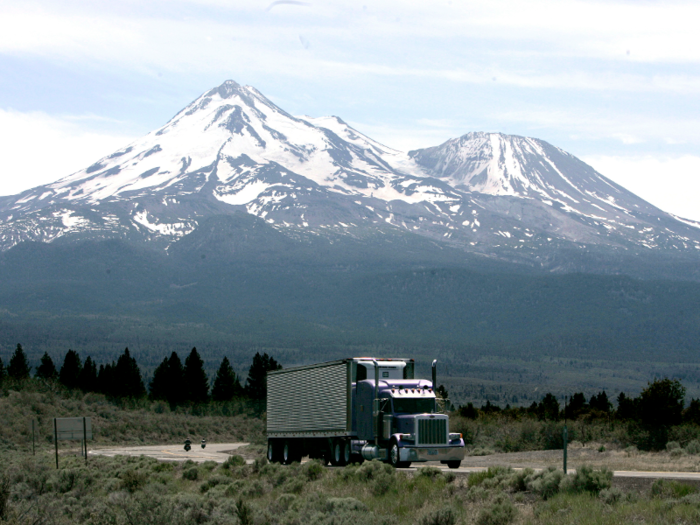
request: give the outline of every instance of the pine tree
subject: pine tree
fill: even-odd
[[[156,369],[150,384],[150,397],[154,400],[165,400],[173,407],[185,401],[186,397],[186,393],[184,379],[184,370],[179,357],[176,352],[172,352],[170,358],[165,358]]]
[[[270,371],[280,370],[282,367],[271,357],[265,352],[262,356],[258,351],[253,358],[253,362],[250,368],[246,382],[245,392],[247,396],[254,400],[265,400],[267,391],[267,372]]]
[[[46,380],[54,380],[58,377],[58,373],[51,357],[45,352],[40,361],[40,365],[36,371],[35,377]]]
[[[9,378],[16,380],[21,380],[28,379],[29,377],[30,368],[27,362],[26,356],[22,348],[21,344],[18,344],[14,353],[10,360],[9,365],[7,370]]]
[[[128,347],[118,359],[114,371],[114,396],[121,398],[140,398],[145,396],[146,392],[139,368],[134,358],[131,357]]]
[[[595,395],[592,396],[589,402],[591,409],[606,413],[610,413],[612,406],[609,400],[605,391],[601,391],[597,396]]]
[[[212,399],[215,401],[229,401],[242,394],[242,389],[240,382],[227,357],[224,357],[217,373],[212,390]]]
[[[85,392],[96,392],[98,389],[98,382],[97,369],[96,365],[89,355],[88,356],[78,377],[78,387]]]
[[[538,412],[538,416],[540,419],[552,421],[559,421],[560,406],[553,394],[547,393],[537,407]]]
[[[82,364],[78,353],[70,349],[69,349],[65,356],[64,361],[59,373],[59,382],[71,390],[79,387],[78,379],[82,369]]]
[[[208,389],[208,379],[204,370],[204,364],[197,351],[196,348],[192,348],[191,352],[185,360],[184,375],[187,392],[188,401],[195,403],[203,403],[207,402],[209,396]]]
[[[114,371],[115,366],[114,361],[112,364],[100,365],[98,375],[98,392],[110,397],[115,397],[116,393]]]

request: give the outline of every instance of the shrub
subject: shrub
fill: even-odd
[[[394,477],[384,472],[376,476],[373,483],[373,490],[375,494],[379,495],[383,495],[387,493],[392,487],[394,483]]]
[[[169,472],[173,470],[175,466],[171,463],[167,462],[157,462],[150,468],[155,472]]]
[[[684,449],[680,448],[678,448],[670,451],[670,456],[675,459],[676,459],[685,455],[687,455],[687,453]]]
[[[277,499],[277,504],[282,511],[286,512],[291,506],[298,498],[295,494],[285,494],[280,495]]]
[[[678,442],[674,441],[670,441],[666,444],[666,448],[668,452],[678,449],[680,449],[680,445]]]
[[[700,441],[696,440],[692,440],[686,445],[685,449],[688,454],[694,454],[692,455],[699,454],[700,452]]]
[[[216,462],[212,461],[205,461],[198,466],[206,472],[210,472],[219,465]]]
[[[236,514],[240,525],[253,525],[253,512],[251,508],[243,499],[238,499],[236,506]]]
[[[526,468],[522,470],[515,472],[511,479],[511,487],[514,491],[519,492],[523,492],[527,490],[527,480],[534,475],[535,471],[531,468]]]
[[[430,512],[422,517],[419,522],[420,525],[455,525],[457,521],[455,514],[451,507],[446,507]]]
[[[305,481],[299,478],[298,476],[287,481],[282,487],[283,491],[287,493],[296,494],[300,494],[303,490],[305,485]]]
[[[355,469],[346,467],[348,475],[352,475],[353,473],[357,476],[358,480],[369,480],[374,479],[383,474],[393,477],[395,473],[395,469],[389,465],[378,460],[365,461],[363,464]]]
[[[476,521],[477,525],[506,525],[514,521],[517,515],[517,511],[509,499],[502,497],[496,500],[491,506],[482,510],[479,515]]]
[[[599,470],[595,470],[586,464],[578,468],[572,479],[572,483],[571,487],[573,491],[577,493],[582,492],[587,492],[598,495],[601,490],[610,488],[612,484],[613,472],[605,467]]]
[[[66,469],[59,470],[54,479],[54,491],[61,493],[66,493],[71,491],[76,486],[78,479],[78,474],[75,469],[65,468]]]
[[[232,483],[231,479],[225,476],[214,476],[209,479],[200,486],[200,492],[204,493],[208,491],[212,488],[219,485],[227,485]]]
[[[417,469],[417,477],[426,477],[430,479],[441,478],[443,474],[442,473],[441,469],[431,466],[422,467]]]
[[[198,467],[192,467],[185,470],[183,470],[182,477],[187,480],[194,481],[198,479],[199,472],[197,468]]]
[[[147,476],[145,473],[141,472],[131,469],[124,471],[120,476],[121,484],[121,488],[131,493],[133,493],[142,488],[145,484],[147,480]]]
[[[303,465],[302,469],[306,476],[309,481],[313,481],[318,479],[326,472],[322,464],[319,460],[312,460]]]
[[[246,465],[246,461],[242,456],[238,455],[231,455],[221,466],[221,468],[226,469],[230,469],[234,467],[242,466]]]
[[[600,491],[599,498],[605,503],[610,505],[614,504],[618,502],[622,499],[623,494],[620,488],[614,487],[610,487],[612,488],[607,488]]]
[[[468,487],[474,487],[483,484],[488,484],[486,480],[495,480],[498,482],[510,477],[512,473],[512,469],[505,467],[489,467],[487,470],[473,473],[468,476]]]
[[[670,480],[660,479],[654,482],[651,488],[651,496],[665,499],[670,498],[679,499],[698,492],[697,488],[688,484]]]
[[[549,467],[549,468],[540,472],[536,473],[529,477],[526,481],[527,488],[531,491],[539,495],[545,500],[550,498],[558,493],[560,488],[560,484],[564,476],[563,472],[558,470],[553,467]]]

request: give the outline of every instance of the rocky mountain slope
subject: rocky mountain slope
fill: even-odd
[[[243,212],[254,215],[292,239],[303,241],[338,238],[373,239],[388,233],[432,240],[435,244],[516,262],[525,262],[552,269],[576,270],[576,263],[562,263],[560,253],[667,254],[693,258],[700,255],[700,224],[668,215],[609,180],[573,156],[541,140],[495,133],[470,133],[434,147],[404,153],[388,148],[355,130],[337,117],[292,117],[253,88],[228,81],[198,98],[162,127],[79,172],[53,183],[0,199],[0,251],[26,241],[50,242],[89,239],[124,239],[167,249],[198,228],[206,218]]]

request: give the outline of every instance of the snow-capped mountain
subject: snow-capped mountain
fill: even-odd
[[[302,236],[345,235],[361,237],[390,229],[423,236],[467,250],[514,260],[541,259],[544,252],[564,245],[585,249],[590,246],[629,250],[674,250],[696,254],[700,248],[700,224],[664,213],[609,180],[575,157],[541,140],[493,133],[470,133],[435,147],[403,153],[385,146],[358,132],[337,117],[293,117],[267,99],[256,89],[229,81],[199,97],[161,128],[75,174],[14,196],[0,198],[0,250],[6,250],[26,240],[49,242],[59,239],[121,238],[154,243],[166,248],[196,229],[205,217],[246,211],[295,238]]]

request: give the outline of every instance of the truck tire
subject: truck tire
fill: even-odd
[[[292,461],[292,446],[289,440],[284,440],[283,444],[282,459],[282,463],[285,464],[290,464]]]
[[[393,467],[398,468],[407,468],[411,466],[411,462],[406,462],[400,461],[400,450],[397,441],[394,439],[392,439],[389,451],[389,462]]]
[[[282,459],[281,457],[281,453],[279,440],[273,439],[268,439],[268,443],[267,458],[270,463],[280,463]]]
[[[282,463],[287,465],[296,462],[301,462],[301,452],[299,444],[294,440],[288,439],[283,441],[282,456]]]
[[[448,468],[453,469],[459,468],[461,464],[461,461],[460,460],[456,460],[452,461],[446,461]]]
[[[347,440],[341,439],[337,439],[333,441],[331,461],[332,465],[337,466],[344,466],[349,463],[350,455],[350,444]]]

